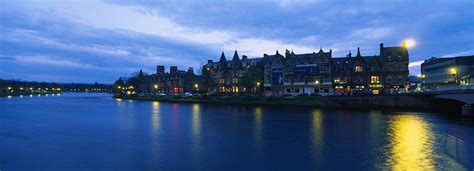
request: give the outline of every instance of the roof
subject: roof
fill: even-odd
[[[386,56],[408,56],[408,52],[406,47],[401,46],[397,46],[395,47],[383,47],[383,54],[381,55]]]

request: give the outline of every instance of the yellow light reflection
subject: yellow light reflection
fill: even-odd
[[[262,118],[263,116],[262,108],[260,107],[255,107],[254,115],[255,133],[255,139],[257,143],[261,143],[263,134]]]
[[[390,135],[390,142],[389,146],[391,150],[386,162],[393,170],[434,170],[433,151],[433,146],[434,136],[428,123],[416,116],[407,115],[398,117],[391,121],[389,137]]]
[[[323,118],[322,111],[318,109],[317,109],[312,112],[311,121],[311,133],[313,154],[314,160],[318,161],[322,161],[323,155],[322,157],[323,139],[323,132],[322,128],[323,121],[322,123]]]
[[[159,104],[160,106],[159,102],[155,101],[152,104],[152,127],[154,134],[157,134],[159,133],[160,127],[160,119]],[[159,135],[155,135],[157,136]]]
[[[118,102],[122,102],[124,100],[120,98],[116,98],[114,99]]]
[[[192,109],[193,110],[192,117],[192,131],[194,136],[198,136],[200,133],[201,126],[200,123],[200,104],[193,104]]]

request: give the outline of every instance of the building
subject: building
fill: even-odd
[[[376,94],[387,94],[408,92],[409,87],[408,76],[408,62],[409,56],[406,46],[385,47],[380,43],[379,55],[363,56],[359,47],[355,56],[350,52],[343,57],[334,57],[331,50],[324,52],[322,48],[317,52],[298,54],[288,50],[282,55],[278,51],[273,55],[265,54],[261,57],[248,59],[244,54],[241,58],[236,50],[233,55],[232,59],[228,61],[223,51],[218,62],[210,60],[202,67],[202,75],[196,75],[191,67],[188,71],[181,71],[175,66],[171,66],[169,72],[165,73],[165,66],[157,66],[157,73],[149,75],[140,72],[137,77],[129,80],[129,82],[136,82],[138,93],[163,93],[172,94],[188,92],[196,92],[214,94],[237,94],[252,93],[256,94],[263,93],[267,96],[298,95],[304,94],[333,95]],[[129,88],[131,86],[123,86]]]
[[[208,60],[208,63],[203,66],[202,74],[204,82],[207,86],[207,93],[232,94],[238,94],[251,92],[254,93],[258,93],[261,86],[261,82],[263,79],[261,68],[262,64],[262,58],[247,59],[247,56],[243,55],[241,60],[237,51],[235,51],[233,55],[232,60],[227,60],[223,51],[218,62],[214,62],[213,60]]]
[[[321,48],[317,53],[299,54],[295,54],[287,50],[284,57],[277,51],[275,55],[270,55],[264,54],[264,87],[266,95],[287,95],[310,94],[330,95],[337,94],[368,94],[397,93],[406,92],[408,74],[408,61],[409,57],[407,49],[403,46],[389,47],[380,44],[380,51],[379,55],[369,56],[362,56],[359,47],[354,58],[350,52],[344,57],[332,57],[332,49],[325,53]]]
[[[434,57],[424,61],[421,65],[421,69],[422,87],[424,91],[434,91],[456,86],[470,86],[474,85],[474,56],[461,56],[457,57],[439,58],[434,58]]]
[[[171,66],[169,72],[165,72],[165,66],[159,65],[155,74],[147,75],[140,71],[138,75],[137,74],[138,86],[137,84],[138,93],[156,93],[175,94],[179,94],[187,92],[194,93],[203,91],[199,88],[202,86],[201,80],[201,76],[195,74],[193,69],[191,66],[187,71],[179,70],[177,66]]]

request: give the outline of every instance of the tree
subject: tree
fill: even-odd
[[[262,84],[263,82],[263,70],[257,67],[250,67],[245,69],[245,73],[244,74],[241,78],[241,84],[247,88],[248,89],[257,86],[257,84]]]

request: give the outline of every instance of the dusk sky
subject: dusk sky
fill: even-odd
[[[223,50],[229,60],[234,50],[251,58],[263,56],[263,53],[274,54],[277,49],[282,53],[286,49],[292,50],[296,53],[310,53],[321,48],[325,51],[333,50],[333,56],[342,57],[350,51],[354,52],[360,46],[362,56],[378,54],[379,44],[383,42],[386,46],[399,46],[403,40],[409,38],[415,40],[416,45],[409,49],[410,59],[410,75],[418,75],[420,61],[432,57],[442,57],[474,54],[474,0],[431,1],[363,1],[359,2],[333,1],[300,1],[282,0],[256,2],[252,1],[141,1],[85,0],[65,1],[37,0],[33,1],[11,0],[1,0],[0,5],[0,78],[42,81],[92,83],[96,81],[103,83],[111,83],[119,77],[128,76],[140,69],[149,73],[154,72],[157,65],[165,65],[168,70],[170,65],[177,65],[181,70],[191,66],[196,70],[209,59],[217,60]]]

